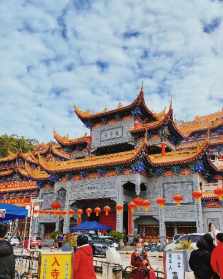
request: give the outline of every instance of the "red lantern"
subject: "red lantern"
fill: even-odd
[[[81,218],[83,213],[83,210],[82,209],[78,209],[77,212],[78,218]]]
[[[219,187],[215,189],[214,190],[214,194],[218,196],[219,200],[223,200],[223,188]]]
[[[129,210],[133,211],[136,207],[136,205],[132,200],[128,205]]]
[[[68,211],[69,215],[74,215],[75,213],[76,212],[72,209],[71,209]]]
[[[103,209],[105,213],[105,216],[108,216],[111,211],[111,208],[109,206],[105,206]]]
[[[100,207],[96,207],[94,210],[95,213],[97,217],[98,217],[101,212],[101,208]]]
[[[133,199],[133,203],[134,202],[136,206],[140,207],[143,206],[144,202],[144,200],[142,199],[143,198],[137,197]]]
[[[51,207],[53,209],[60,209],[61,207],[61,205],[59,201],[56,200],[52,202]]]
[[[177,194],[173,196],[173,200],[176,204],[178,207],[183,201],[183,196],[179,194]]]
[[[163,197],[158,197],[156,200],[157,205],[161,208],[164,208],[165,206],[166,201],[165,200]]]
[[[117,213],[120,214],[121,214],[121,213],[123,210],[123,205],[121,204],[117,204],[116,207]]]
[[[85,211],[88,217],[90,217],[90,216],[92,213],[92,209],[91,208],[87,208]]]
[[[202,192],[200,191],[193,191],[192,194],[193,199],[197,202],[199,202],[200,201],[202,196]]]
[[[148,209],[149,209],[151,204],[149,200],[143,200],[143,205],[144,211],[148,211]]]

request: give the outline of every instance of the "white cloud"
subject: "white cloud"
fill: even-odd
[[[222,105],[223,31],[223,2],[208,0],[177,1],[171,0],[142,1],[138,0],[107,1],[103,0],[57,0],[55,5],[55,0],[7,0],[0,3],[0,59],[1,63],[0,74],[0,84],[1,118],[0,133],[17,134],[41,140],[48,140],[52,138],[52,130],[56,129],[62,134],[79,135],[87,131],[76,117],[71,114],[74,104],[86,109],[97,111],[116,106],[118,102],[127,103],[134,99],[143,79],[147,102],[152,110],[158,111],[168,104],[171,94],[173,97],[175,114],[178,119],[188,119],[197,114],[203,114],[219,110]]]

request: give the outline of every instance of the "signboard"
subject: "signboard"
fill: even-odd
[[[0,218],[3,219],[4,219],[6,214],[6,210],[4,209],[0,209]]]
[[[40,275],[40,279],[71,279],[72,273],[72,253],[64,252],[60,252],[56,253],[50,252],[52,253],[41,253],[41,260]]]
[[[176,252],[168,251],[170,252],[166,252],[166,267],[165,265],[166,271],[166,279],[185,279],[185,256],[184,252],[178,251],[180,252]]]

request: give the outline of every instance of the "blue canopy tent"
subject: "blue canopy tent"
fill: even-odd
[[[6,204],[0,204],[0,210],[5,210],[5,217],[3,218],[0,217],[0,222],[11,221],[11,220],[22,219],[26,218],[28,214],[28,210],[22,207],[14,206],[16,205]]]
[[[80,231],[104,231],[111,230],[112,228],[108,226],[101,224],[95,221],[85,221],[80,224],[81,225],[73,226],[71,228],[71,232]]]

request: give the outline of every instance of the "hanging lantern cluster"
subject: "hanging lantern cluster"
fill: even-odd
[[[146,211],[148,211],[151,205],[150,201],[139,197],[134,198],[128,205],[128,208],[132,211],[136,209],[137,208],[142,208]]]

